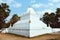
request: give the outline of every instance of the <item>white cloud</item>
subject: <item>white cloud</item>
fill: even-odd
[[[19,8],[21,7],[21,4],[19,2],[18,4],[16,0],[6,0],[6,2],[10,4],[12,7]]]
[[[60,3],[59,3],[55,5],[56,8],[60,8]]]
[[[46,9],[42,11],[37,11],[37,12],[41,18],[43,16],[45,12],[48,12],[50,15],[51,12],[55,12],[54,11],[50,9]]]
[[[46,9],[42,11],[42,13],[49,12],[49,13],[54,12],[54,11],[50,9]]]
[[[16,4],[11,5],[16,8],[20,8],[22,5],[19,3],[14,3]]]
[[[35,8],[39,8],[43,5],[39,3],[37,4],[33,4],[32,7]]]
[[[12,7],[18,8],[21,7],[21,4],[19,3],[15,0],[5,0],[7,1],[0,0],[0,5],[2,3],[6,3],[10,5]]]
[[[54,6],[54,4],[52,3],[45,4],[37,3],[36,4],[32,4],[32,7],[35,8],[39,8],[43,7],[44,8],[48,8]]]
[[[11,3],[15,2],[15,0],[6,0],[7,3]]]
[[[10,4],[15,2],[15,0],[4,0],[6,1],[0,0],[0,3],[9,3],[7,4],[11,3]]]
[[[30,4],[31,3],[35,3],[37,1],[35,0],[31,0]]]
[[[60,2],[60,0],[48,0],[51,2],[55,3]]]
[[[52,3],[47,4],[50,6],[51,6],[55,5]]]
[[[0,0],[0,4],[5,2],[1,0]]]

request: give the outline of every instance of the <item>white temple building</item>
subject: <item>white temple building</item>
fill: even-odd
[[[47,27],[47,25],[41,21],[38,15],[34,10],[32,7],[29,7],[25,13],[21,16],[20,15],[21,18],[18,22],[13,25],[13,27],[8,28],[8,33],[11,33],[20,35],[28,37],[32,37],[45,34],[48,33],[52,33],[52,28],[51,27]]]

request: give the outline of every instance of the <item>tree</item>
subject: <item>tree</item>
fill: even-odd
[[[60,22],[59,21],[60,19],[57,18],[60,18],[60,8],[57,8],[56,14],[52,12],[53,13],[47,14],[49,13],[45,13],[43,16],[43,20],[45,20],[43,22],[47,24],[47,27],[49,23],[50,27],[55,28],[60,28]]]
[[[14,14],[12,17],[10,23],[11,21],[11,25],[12,27],[14,23],[15,24],[19,19],[20,21],[20,16],[19,18],[17,14]]]
[[[20,16],[19,18],[17,14],[14,14],[10,21],[7,23],[5,23],[5,20],[9,15],[11,11],[9,8],[9,6],[5,3],[1,3],[0,8],[0,29],[5,28],[7,28],[11,25],[9,24],[13,24],[11,26],[15,24],[20,18]]]
[[[57,8],[56,11],[56,16],[59,17],[60,17],[60,8]]]
[[[50,13],[46,12],[45,13],[43,16],[43,21],[46,25],[47,24],[48,27],[49,21],[49,14]]]
[[[1,3],[0,8],[0,17],[2,20],[6,19],[9,15],[10,11],[9,6],[5,3]]]
[[[58,19],[55,14],[56,13],[51,13],[49,16],[49,21],[52,23],[54,23],[58,21]]]

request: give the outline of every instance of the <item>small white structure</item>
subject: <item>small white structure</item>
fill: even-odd
[[[40,22],[40,19],[38,15],[33,9],[34,8],[29,7],[27,10],[27,12],[21,16],[21,20],[14,24],[13,27],[8,28],[8,33],[12,33],[25,36],[28,37],[32,37],[44,34],[48,33],[52,33],[52,28],[46,26],[48,25],[44,24],[41,20]]]

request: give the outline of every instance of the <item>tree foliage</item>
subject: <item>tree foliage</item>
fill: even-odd
[[[14,14],[10,21],[11,22],[5,23],[6,21],[5,20],[10,14],[11,10],[10,10],[8,5],[5,3],[1,3],[0,6],[0,30],[2,28],[6,28],[10,26],[10,24],[14,25],[14,23],[15,23],[21,18],[19,17],[18,16],[17,14]]]
[[[47,24],[48,27],[49,25],[53,28],[60,28],[60,22],[59,21],[60,19],[57,18],[60,18],[60,8],[57,8],[55,13],[51,12],[50,14],[47,12],[44,14],[42,18],[44,23]]]
[[[11,21],[11,25],[12,27],[14,23],[15,24],[19,19],[20,21],[20,16],[19,18],[17,14],[14,14],[12,17],[10,23]]]

